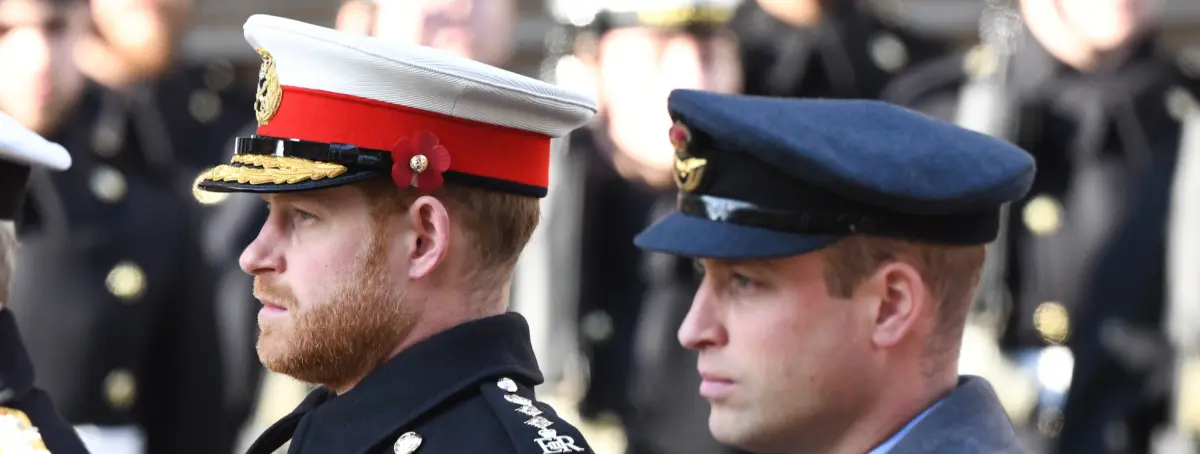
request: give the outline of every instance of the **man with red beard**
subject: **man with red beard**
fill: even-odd
[[[196,181],[199,191],[261,193],[271,211],[256,239],[241,253],[241,268],[254,276],[254,294],[260,301],[258,355],[267,369],[319,385],[294,412],[263,432],[249,453],[271,453],[290,440],[290,453],[413,453],[516,453],[590,453],[579,432],[534,398],[533,387],[542,382],[524,318],[508,310],[509,283],[517,258],[539,221],[539,198],[546,196],[551,140],[583,125],[595,112],[594,101],[570,91],[429,48],[393,43],[276,17],[254,16],[245,25],[246,38],[263,58],[256,104],[257,134],[239,138],[231,165],[213,167]]]
[[[294,412],[265,431],[248,452],[269,454],[290,440],[292,453],[375,452],[566,453],[591,452],[581,434],[546,405],[535,401],[533,387],[542,381],[523,317],[507,311],[509,285],[515,262],[539,221],[539,198],[547,194],[550,142],[587,122],[595,112],[594,100],[544,83],[426,47],[402,45],[270,16],[253,16],[245,25],[246,38],[263,58],[255,110],[258,122],[256,135],[238,138],[232,162],[207,171],[196,182],[201,191],[260,193],[271,207],[259,234],[240,257],[241,268],[255,277],[254,293],[260,299],[258,356],[268,369],[319,385]]]
[[[547,194],[550,141],[580,127],[595,114],[595,103],[587,97],[483,64],[424,47],[397,45],[276,17],[254,16],[244,25],[247,39],[263,58],[255,112],[259,126],[255,135],[238,139],[232,163],[209,169],[196,182],[199,191],[260,193],[272,205],[265,225],[241,257],[241,266],[255,277],[255,294],[262,302],[258,355],[268,369],[319,385],[295,411],[266,430],[248,453],[272,453],[290,440],[289,453],[566,453],[593,452],[576,428],[559,418],[552,408],[535,400],[533,388],[542,381],[524,318],[506,311],[512,267],[539,220],[539,198]],[[16,326],[7,310],[0,312],[0,398],[0,443],[12,429],[33,448],[82,452],[81,445],[44,395],[33,387],[33,370]],[[64,167],[23,149],[2,150],[19,162]],[[1,202],[19,200],[21,185],[0,187]],[[14,167],[22,184],[29,165]],[[0,203],[0,214],[12,214],[12,203]]]

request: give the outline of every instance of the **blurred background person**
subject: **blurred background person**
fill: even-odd
[[[10,302],[36,364],[38,385],[50,394],[64,417],[77,426],[94,451],[116,453],[217,453],[225,436],[213,422],[223,418],[220,358],[210,299],[210,271],[200,257],[190,199],[177,184],[179,168],[169,140],[153,128],[152,113],[123,95],[88,79],[73,61],[74,50],[88,29],[89,5],[81,0],[0,0],[0,68],[0,107],[24,125],[66,146],[76,164],[68,172],[50,174],[36,173],[31,177],[29,197],[16,225],[24,238]]]
[[[575,207],[582,230],[573,244],[557,244],[554,249],[578,249],[577,290],[580,341],[587,364],[586,386],[581,396],[580,411],[583,418],[601,421],[617,420],[627,436],[627,453],[703,453],[726,452],[706,431],[706,403],[695,393],[699,382],[693,355],[675,341],[675,328],[687,306],[675,308],[662,299],[673,299],[678,272],[690,279],[692,267],[662,260],[647,264],[643,253],[635,248],[630,239],[652,220],[658,204],[674,205],[674,154],[668,133],[672,123],[666,112],[666,96],[674,88],[693,88],[731,93],[742,89],[737,36],[726,26],[737,6],[737,1],[691,1],[601,2],[595,10],[569,2],[562,5],[565,14],[579,19],[574,30],[574,52],[593,84],[600,106],[599,118],[586,130],[574,133],[567,159],[580,163],[580,199]],[[657,281],[663,281],[655,293],[652,288]]]
[[[888,88],[885,98],[945,117],[960,114],[963,88],[983,79],[998,81],[1012,115],[1006,136],[1035,155],[1039,169],[1030,197],[1011,206],[1003,252],[1009,259],[1001,273],[1013,303],[998,340],[1006,352],[1040,380],[1040,396],[1029,421],[1046,437],[1062,437],[1039,448],[1066,453],[1150,453],[1152,436],[1163,421],[1168,397],[1159,372],[1173,360],[1163,361],[1161,323],[1165,287],[1166,217],[1175,165],[1181,145],[1181,121],[1200,86],[1171,55],[1161,51],[1159,21],[1163,0],[1024,0],[1011,7],[1020,25],[1003,45],[983,46],[913,70]]]
[[[428,46],[493,65],[505,65],[512,53],[512,36],[516,18],[514,0],[349,0],[343,2],[337,14],[336,27],[341,30],[379,37],[400,43]]]
[[[907,68],[947,53],[950,47],[937,39],[926,36],[901,23],[877,1],[843,0],[752,0],[744,2],[730,25],[739,38],[746,94],[785,97],[876,98],[893,77]]]

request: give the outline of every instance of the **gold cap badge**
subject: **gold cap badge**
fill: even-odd
[[[707,160],[702,158],[689,157],[688,146],[692,138],[690,131],[682,122],[676,121],[670,132],[670,139],[675,151],[675,180],[680,189],[686,192],[691,192],[697,189],[702,181]]]
[[[256,97],[254,106],[257,122],[259,126],[267,125],[269,121],[278,112],[283,92],[278,77],[275,61],[272,55],[264,49],[256,49],[263,61],[260,67],[259,78],[257,86]]]

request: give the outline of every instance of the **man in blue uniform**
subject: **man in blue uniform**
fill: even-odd
[[[596,113],[594,100],[544,83],[426,47],[391,43],[276,17],[254,15],[245,25],[246,38],[263,58],[255,110],[258,127],[255,135],[239,138],[230,164],[212,168],[198,179],[199,191],[260,193],[271,206],[261,231],[240,257],[241,268],[254,276],[254,295],[260,300],[258,357],[269,370],[320,386],[292,413],[266,430],[249,451],[269,454],[290,439],[292,453],[369,452],[456,452],[577,453],[591,450],[578,431],[534,398],[533,387],[542,382],[524,318],[507,310],[509,283],[517,258],[539,220],[539,198],[547,194],[550,141],[580,127]]]
[[[87,453],[85,447],[73,428],[62,419],[46,393],[34,387],[32,365],[21,340],[13,313],[5,307],[9,297],[9,288],[16,259],[16,239],[13,221],[24,201],[29,176],[35,167],[61,171],[71,167],[71,156],[64,148],[45,139],[22,126],[13,118],[0,112],[0,452],[20,452],[68,454]]]
[[[705,276],[677,336],[683,345],[698,352],[699,392],[711,405],[708,426],[718,441],[754,452],[817,453],[1017,453],[1020,445],[989,384],[979,377],[957,376],[957,359],[967,311],[985,256],[984,246],[998,234],[1001,205],[1025,194],[1036,172],[1030,155],[1006,143],[893,105],[873,101],[801,100],[763,98],[678,90],[669,99],[669,113],[676,123],[669,136],[676,149],[676,182],[680,189],[677,209],[635,238],[639,247],[698,259]]]

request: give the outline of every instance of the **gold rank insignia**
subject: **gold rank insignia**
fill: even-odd
[[[346,172],[348,168],[340,164],[316,161],[294,157],[266,155],[239,154],[232,157],[232,163],[237,165],[219,165],[207,171],[197,179],[197,184],[204,180],[233,182],[255,184],[293,184],[308,180],[318,180],[328,178],[333,178]]]
[[[254,106],[257,122],[259,126],[267,125],[277,112],[280,106],[283,93],[279,80],[275,61],[273,56],[263,48],[256,49],[262,58],[259,75]]]
[[[27,454],[47,454],[51,453],[46,447],[39,431],[32,423],[27,415],[23,411],[5,407],[0,407],[0,454],[16,453]]]
[[[675,151],[675,180],[680,189],[686,192],[692,192],[698,188],[702,180],[707,163],[706,159],[691,157],[688,152],[688,147],[692,138],[690,131],[682,122],[676,121],[669,134],[671,142]]]

